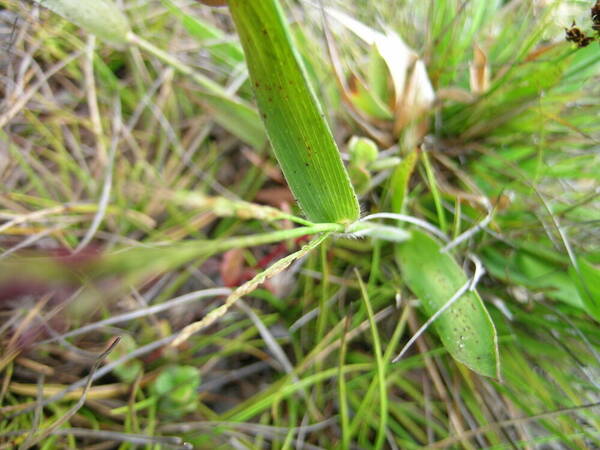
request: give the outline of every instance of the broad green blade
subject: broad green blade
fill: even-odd
[[[230,0],[229,7],[243,46],[250,76],[262,117],[275,154],[292,191],[301,207],[310,220],[317,222],[351,223],[359,218],[359,205],[347,173],[342,163],[339,152],[316,96],[308,82],[300,57],[294,46],[282,11],[277,0]]]
[[[499,377],[499,361],[496,330],[490,316],[476,291],[468,291],[433,323],[445,347],[454,358],[479,374],[491,377]],[[422,232],[413,230],[411,239],[396,245],[395,250],[396,259],[402,271],[404,281],[411,291],[420,299],[427,316],[431,316],[444,306],[449,299],[467,282],[467,278],[461,268],[449,254],[441,252],[441,245],[433,238]]]
[[[95,35],[99,38],[109,42],[123,47],[127,41],[127,34],[130,30],[129,22],[112,0],[33,0],[37,3],[61,16],[67,20],[77,25],[86,31]]]
[[[414,150],[403,159],[401,163],[397,165],[389,181],[389,190],[391,197],[391,208],[394,213],[404,213],[405,205],[408,194],[410,177],[413,175],[418,158],[418,152]]]

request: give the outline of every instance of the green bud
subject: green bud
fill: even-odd
[[[349,152],[352,164],[362,167],[366,167],[377,159],[378,153],[378,149],[376,143],[367,138],[353,136],[349,143]]]

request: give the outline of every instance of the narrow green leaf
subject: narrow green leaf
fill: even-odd
[[[496,330],[490,316],[476,291],[468,291],[459,299],[433,323],[445,347],[454,358],[479,374],[492,377],[499,377],[499,361]],[[427,316],[431,316],[444,306],[449,299],[467,282],[467,278],[461,268],[449,254],[441,252],[442,246],[433,238],[422,232],[413,230],[411,239],[396,245],[395,250],[396,259],[401,268],[404,281],[411,291],[421,300],[423,308]]]
[[[389,71],[385,60],[382,58],[376,45],[371,44],[368,68],[368,84],[372,89],[375,96],[385,104],[389,104],[392,95],[392,91],[388,85]]]
[[[422,152],[422,161],[425,168],[427,179],[435,207],[437,212],[440,229],[446,234],[448,227],[446,217],[445,210],[442,204],[442,195],[438,186],[438,179],[435,174],[427,152]]]
[[[91,33],[104,40],[119,46],[124,46],[127,41],[127,35],[130,30],[130,26],[126,17],[114,3],[112,0],[34,0],[35,2],[61,16],[67,20],[79,26],[87,32]]]
[[[405,208],[405,204],[408,191],[408,184],[411,176],[414,171],[418,158],[418,154],[416,150],[411,151],[413,152],[408,153],[401,163],[397,166],[392,175],[389,182],[390,186],[392,213],[403,213]]]
[[[258,106],[274,151],[284,174],[300,206],[311,221],[319,222],[351,223],[359,218],[359,205],[330,129],[314,92],[309,84],[299,55],[294,46],[282,11],[277,0],[230,0],[229,7],[243,46],[251,80],[257,98]]]
[[[381,342],[373,310],[366,287],[361,278],[358,269],[354,268],[359,284],[362,298],[368,317],[373,345],[373,350],[375,355],[377,382],[379,394],[379,407],[380,413],[378,425],[377,436],[373,448],[378,449],[382,449],[385,438],[388,414],[388,397],[386,379],[386,366],[381,347]]]
[[[339,355],[338,384],[338,398],[341,430],[342,436],[342,443],[341,448],[345,450],[350,448],[350,442],[351,438],[350,433],[350,426],[348,402],[347,386],[343,369],[346,364],[346,359],[347,343],[346,338],[350,322],[350,318],[348,315],[345,320],[344,330],[342,334]]]
[[[372,88],[366,85],[363,80],[356,76],[353,76],[350,83],[349,98],[356,107],[368,115],[374,118],[384,120],[391,120],[395,118],[389,106],[384,103],[375,93]]]

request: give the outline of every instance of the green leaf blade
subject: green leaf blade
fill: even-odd
[[[358,219],[360,212],[358,202],[347,173],[342,163],[337,147],[316,96],[308,83],[300,58],[294,46],[281,9],[276,0],[253,1],[241,0],[231,0],[229,6],[243,46],[250,75],[260,111],[274,152],[291,189],[301,207],[309,219],[316,222],[350,223]]]
[[[491,377],[499,378],[499,363],[496,331],[490,316],[476,291],[468,291],[434,322],[434,326],[445,347],[453,357],[477,373]],[[461,268],[449,254],[441,252],[441,245],[434,239],[422,232],[414,230],[408,241],[396,245],[395,252],[396,260],[402,271],[404,281],[409,288],[421,301],[427,316],[431,316],[436,312],[467,282],[467,278]]]

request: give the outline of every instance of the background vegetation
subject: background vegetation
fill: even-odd
[[[410,251],[390,240],[406,240],[406,231],[431,239],[403,222],[379,220],[390,227],[361,239],[341,234],[326,240],[317,233],[345,231],[335,224],[315,224],[304,219],[268,146],[240,44],[228,10],[177,0],[116,2],[133,32],[119,40],[120,19],[92,16],[106,22],[92,34],[29,1],[1,0],[0,209],[0,448],[403,448],[595,448],[600,446],[600,348],[599,119],[599,42],[580,47],[564,38],[573,21],[587,36],[596,37],[589,1],[326,1],[324,11],[314,2],[281,2],[299,53],[346,164],[364,216],[392,211],[457,241],[450,252],[461,276],[473,278],[498,332],[500,375],[480,376],[450,356],[441,340],[454,330],[431,326],[396,363],[391,363],[432,312],[421,301],[443,281],[414,285],[417,270],[436,260],[420,246]],[[220,307],[237,286],[239,299],[227,312],[199,332],[178,340],[182,329]],[[270,278],[258,287],[247,282],[266,269]]]

